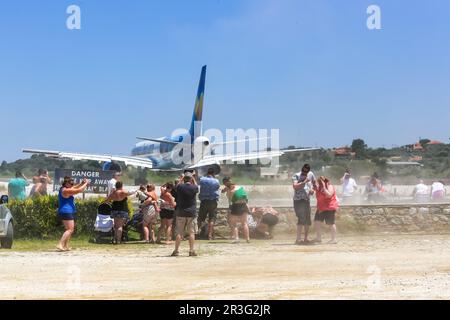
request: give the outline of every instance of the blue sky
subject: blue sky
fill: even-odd
[[[208,64],[203,128],[280,128],[281,146],[293,145],[330,147],[350,144],[353,138],[363,138],[371,146],[390,146],[411,143],[422,136],[448,142],[450,113],[450,3],[445,0],[422,2],[411,1],[259,0],[193,0],[137,1],[112,0],[58,1],[50,0],[30,1],[2,1],[0,13],[0,108],[2,112],[2,148],[0,160],[12,161],[26,156],[21,153],[23,147],[103,153],[129,154],[137,136],[162,137],[174,129],[189,127],[201,65]],[[368,31],[366,9],[371,4],[380,5],[382,14],[382,30]],[[68,30],[66,8],[71,4],[80,5],[82,30]]]

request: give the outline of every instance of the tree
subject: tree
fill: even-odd
[[[426,139],[421,139],[420,138],[419,143],[424,149],[426,146],[426,144],[430,142],[432,140]]]
[[[7,169],[7,163],[6,161],[2,161],[1,165],[0,166],[0,171],[6,171]]]
[[[358,159],[362,159],[365,157],[367,149],[367,145],[365,143],[363,139],[354,139],[351,146],[352,152],[355,152]]]

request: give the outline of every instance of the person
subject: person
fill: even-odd
[[[374,173],[370,178],[367,185],[366,186],[365,191],[367,195],[367,200],[372,203],[375,202],[383,200],[382,194],[383,188],[381,182],[378,177],[377,173]]]
[[[341,180],[342,184],[342,202],[345,203],[351,202],[353,195],[353,194],[357,189],[357,184],[355,180],[356,179],[353,179],[349,170],[347,170]]]
[[[110,196],[116,189],[116,183],[119,181],[121,181],[121,172],[117,171],[116,170],[113,174],[113,177],[108,181],[107,190],[107,196]]]
[[[162,234],[165,233],[166,239],[166,244],[170,244],[172,237],[172,221],[174,217],[176,204],[175,199],[171,193],[174,187],[172,183],[169,182],[161,186],[161,192],[160,196],[161,200],[161,209],[160,213],[161,223],[158,233],[157,241],[155,242],[159,244],[162,243],[161,240]]]
[[[29,184],[26,177],[23,175],[21,171],[17,171],[15,175],[15,178],[10,180],[8,184],[8,194],[10,199],[25,200],[26,198],[26,188]]]
[[[51,184],[52,181],[46,169],[39,169],[38,172],[37,176],[34,176],[33,179],[34,186],[32,188],[30,192],[30,197],[35,197],[44,196],[48,195],[48,184]]]
[[[227,193],[227,197],[231,203],[229,221],[233,243],[239,243],[239,236],[238,223],[240,223],[243,230],[243,234],[246,241],[248,244],[250,241],[249,230],[248,225],[248,221],[247,217],[249,213],[248,202],[248,197],[246,192],[244,188],[235,184],[230,177],[223,178],[223,183],[225,186],[225,192]]]
[[[127,191],[123,189],[123,184],[121,181],[117,181],[113,193],[108,196],[105,202],[112,202],[112,207],[111,216],[114,220],[115,238],[115,244],[122,243],[122,239],[123,227],[126,222],[129,218],[128,196],[130,196],[136,193],[136,191],[127,192]]]
[[[176,204],[178,200],[177,199],[177,187],[179,183],[179,179],[175,180],[174,181],[173,186],[174,186],[171,192],[172,197],[173,195],[173,197]],[[177,205],[175,204],[175,213],[173,217],[172,224],[172,230],[176,230],[176,217]],[[172,241],[175,241],[176,239],[176,232],[172,232]]]
[[[431,187],[431,199],[434,201],[439,201],[444,199],[446,194],[446,191],[444,183],[441,181],[436,181],[435,183],[434,181]]]
[[[214,231],[214,225],[216,221],[217,217],[217,211],[218,203],[220,195],[219,193],[220,185],[219,180],[216,179],[214,174],[215,172],[213,168],[209,168],[207,172],[207,176],[200,178],[200,191],[199,196],[200,204],[199,215],[198,220],[199,230],[201,230],[207,217],[208,219],[208,239],[211,240],[213,239]]]
[[[197,232],[197,216],[196,197],[199,190],[194,174],[189,172],[186,172],[181,176],[180,181],[177,187],[177,201],[176,224],[176,235],[175,248],[171,256],[179,256],[179,248],[186,229],[188,230],[189,236],[189,256],[197,256],[197,255],[194,249],[195,239],[195,235]]]
[[[316,182],[315,176],[311,169],[309,164],[305,164],[302,168],[300,172],[296,174],[292,177],[294,193],[293,201],[294,203],[294,210],[298,219],[297,226],[297,235],[296,239],[295,244],[300,245],[310,244],[311,243],[308,238],[309,230],[311,223],[311,217],[310,196],[314,194],[313,188]],[[304,229],[304,237],[302,241],[302,229]]]
[[[139,201],[140,205],[141,204],[146,200],[148,199],[148,195],[146,193],[146,186],[142,185],[140,185],[139,188],[136,193],[136,196]]]
[[[154,227],[156,223],[157,215],[156,204],[158,200],[155,192],[154,191],[154,185],[149,185],[145,186],[140,186],[139,191],[137,191],[137,197],[139,198],[140,202],[139,208],[142,215],[142,226],[143,240],[147,243],[155,243],[155,238]]]
[[[279,221],[279,212],[278,212],[270,206],[265,206],[267,207],[253,208],[251,213],[248,217],[252,216],[254,221],[256,221],[256,225],[253,231],[253,235],[257,238],[261,237],[267,239],[273,239],[273,229]],[[250,223],[249,226],[250,229]]]
[[[419,203],[427,202],[429,198],[430,193],[429,188],[427,185],[425,185],[423,180],[419,180],[419,183],[415,186],[413,190],[412,195],[415,201]]]
[[[62,236],[57,247],[58,251],[67,251],[71,250],[69,246],[69,242],[74,231],[75,227],[75,220],[76,208],[74,198],[75,195],[83,192],[87,187],[90,183],[84,178],[80,184],[74,185],[74,181],[71,177],[65,176],[61,187],[58,194],[58,216],[62,221],[64,225],[65,231]]]
[[[317,200],[317,211],[314,218],[315,222],[316,236],[314,243],[322,243],[322,237],[321,226],[324,221],[330,228],[331,236],[331,240],[327,243],[333,244],[337,244],[336,237],[337,231],[335,221],[335,216],[339,206],[334,186],[331,184],[328,178],[321,176],[318,180],[315,188],[315,192]]]
[[[155,212],[159,212],[160,210],[159,206],[158,205],[158,197],[156,193],[156,188],[154,184],[147,184],[146,190],[146,194],[151,198],[153,206],[154,206]]]

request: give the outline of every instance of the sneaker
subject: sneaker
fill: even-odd
[[[189,254],[190,257],[194,257],[197,256],[196,252],[194,251],[190,251]]]
[[[240,240],[238,239],[236,239],[232,241],[232,244],[239,244],[240,242]]]
[[[295,240],[297,241],[293,244],[298,245],[304,245],[304,242],[300,240]]]
[[[177,251],[172,251],[174,252],[170,255],[173,257],[178,257],[179,256],[179,252]]]
[[[313,245],[314,244],[317,244],[322,243],[322,240],[316,239],[312,240]]]

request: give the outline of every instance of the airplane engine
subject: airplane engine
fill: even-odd
[[[210,145],[210,141],[207,137],[203,136],[199,136],[201,137],[196,138],[194,142],[194,148],[193,152],[197,153],[198,156],[203,156],[208,155],[212,152],[209,151],[211,150]]]
[[[105,171],[114,171],[121,172],[122,170],[121,166],[117,163],[115,162],[110,161],[112,162],[105,162],[102,167],[102,170]]]
[[[200,145],[201,143],[202,147],[206,147],[210,145],[210,141],[207,137],[203,136],[199,136],[201,137],[196,138],[194,143],[196,144],[194,145]]]

